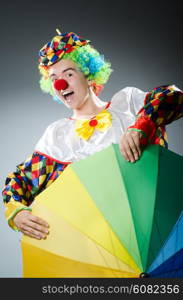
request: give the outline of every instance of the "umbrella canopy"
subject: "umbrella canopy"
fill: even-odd
[[[180,186],[182,181],[183,157],[157,145],[147,147],[140,160],[133,164],[125,161],[120,152],[118,145],[111,145],[106,149],[78,162],[69,165],[51,186],[37,196],[33,204],[33,213],[46,220],[50,225],[50,233],[46,240],[37,240],[24,236],[22,240],[23,264],[23,277],[139,277],[146,273],[153,277],[180,277],[180,271],[174,271],[183,267],[177,262],[181,262],[182,247],[181,238],[177,239],[178,232],[176,228],[180,228],[182,224],[180,215],[183,207]]]

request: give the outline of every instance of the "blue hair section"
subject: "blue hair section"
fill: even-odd
[[[105,57],[101,55],[95,56],[93,56],[93,53],[91,53],[81,52],[78,57],[78,62],[82,67],[82,71],[84,71],[85,75],[91,74],[93,75],[101,70],[105,63],[104,58]]]
[[[88,63],[88,67],[90,71],[91,74],[95,74],[97,72],[103,67],[104,63],[104,59],[100,54],[99,56],[93,57],[91,56],[89,59]]]

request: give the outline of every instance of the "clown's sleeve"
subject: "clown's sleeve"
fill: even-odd
[[[136,120],[133,125],[128,127],[129,130],[134,130],[141,131],[143,135],[141,140],[141,144],[145,145],[150,144],[160,144],[161,146],[168,147],[167,141],[167,137],[165,129],[166,125],[182,117],[183,115],[183,92],[174,85],[165,85],[155,88],[146,94],[143,107],[139,110],[136,116]]]
[[[15,172],[8,174],[2,194],[3,194],[3,199],[5,206],[5,215],[7,220],[10,227],[17,231],[19,231],[13,222],[14,217],[20,210],[27,210],[31,211],[30,206],[34,199],[37,195],[51,184],[63,171],[67,164],[62,163],[51,158],[43,154],[37,153],[39,152],[34,152],[26,161],[18,165]]]

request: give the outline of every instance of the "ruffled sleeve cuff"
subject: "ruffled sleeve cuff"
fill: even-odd
[[[18,231],[19,231],[19,230],[15,224],[14,225],[13,219],[19,211],[23,210],[27,210],[32,211],[32,209],[30,207],[26,206],[21,203],[16,201],[13,199],[11,199],[11,201],[5,204],[5,215],[9,225],[13,230]]]
[[[150,143],[154,144],[154,138],[157,128],[155,123],[147,116],[140,116],[136,121],[134,125],[128,127],[128,129],[138,129],[142,134],[141,143],[142,145],[146,145]]]

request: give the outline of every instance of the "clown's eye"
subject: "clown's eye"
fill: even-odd
[[[72,73],[68,73],[67,76],[67,77],[71,77],[73,74]]]

